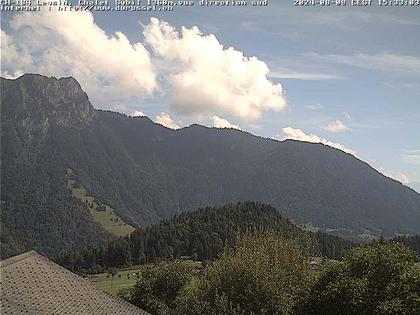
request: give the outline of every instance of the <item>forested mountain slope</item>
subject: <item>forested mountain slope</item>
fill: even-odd
[[[97,114],[90,104],[87,96],[74,79],[50,79],[36,75],[26,75],[17,80],[1,80],[1,252],[1,257],[7,257],[33,248],[48,254],[64,251],[79,245],[92,245],[112,239],[112,235],[91,220],[88,208],[70,194],[63,172],[69,151],[63,152],[60,147],[65,139],[60,138],[59,132],[64,130],[77,133],[86,128],[97,118]]]
[[[226,245],[232,245],[237,233],[249,231],[272,231],[286,238],[295,240],[306,250],[308,255],[321,256],[339,260],[354,244],[349,241],[321,232],[306,232],[296,226],[287,219],[282,217],[277,210],[268,205],[255,202],[241,202],[233,204],[228,204],[221,207],[208,207],[178,215],[171,219],[164,220],[145,229],[139,229],[129,236],[122,237],[105,245],[95,248],[78,250],[61,255],[58,259],[58,263],[73,271],[95,273],[102,272],[109,267],[122,267],[134,264],[141,264],[171,259],[177,259],[183,256],[192,257],[200,261],[216,259]]]
[[[420,195],[400,183],[386,177],[353,156],[327,146],[287,140],[283,142],[257,137],[239,130],[210,128],[194,125],[178,130],[167,129],[145,117],[130,117],[117,113],[95,110],[77,82],[71,78],[58,79],[28,74],[14,80],[1,79],[1,102],[2,172],[1,177],[2,229],[2,254],[8,255],[31,247],[51,255],[75,246],[87,246],[102,242],[113,237],[91,219],[87,208],[71,196],[66,185],[65,176],[68,168],[73,170],[78,181],[93,196],[101,202],[111,206],[124,221],[134,226],[144,226],[175,214],[205,206],[213,206],[241,200],[253,200],[269,203],[297,223],[309,223],[318,227],[333,229],[350,234],[366,233],[392,235],[396,233],[414,234],[420,229]]]

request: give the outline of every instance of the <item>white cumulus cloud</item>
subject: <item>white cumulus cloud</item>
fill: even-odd
[[[143,97],[151,94],[158,88],[155,74],[149,53],[141,43],[131,43],[123,32],[117,32],[113,35],[108,34],[95,23],[93,16],[90,12],[81,12],[65,11],[61,12],[44,10],[39,12],[17,14],[11,19],[10,24],[13,36],[7,34],[2,31],[2,68],[6,70],[14,68],[14,72],[37,72],[45,75],[58,76],[74,76],[80,83],[97,105],[105,106],[110,102],[132,97]],[[21,59],[19,63],[14,62]]]
[[[407,175],[401,172],[394,172],[386,171],[382,168],[379,168],[379,172],[380,172],[384,175],[390,178],[400,182],[406,185],[410,183],[410,180]]]
[[[144,42],[131,42],[123,32],[109,34],[96,24],[93,16],[90,12],[52,11],[43,10],[39,12],[16,14],[8,22],[7,33],[1,29],[2,77],[15,77],[26,72],[34,72],[57,77],[73,76],[80,82],[97,107],[113,108],[113,104],[124,104],[135,98],[141,98],[153,95],[159,89],[157,77],[161,79],[162,87],[167,90],[171,100],[171,109],[176,113],[204,118],[208,115],[222,117],[226,115],[248,121],[257,120],[265,111],[280,111],[287,105],[281,85],[269,80],[270,69],[264,62],[255,57],[247,57],[242,52],[230,47],[224,47],[213,34],[205,35],[196,27],[189,28],[183,27],[179,32],[169,24],[152,17],[150,22],[144,29]]]
[[[349,129],[341,120],[337,120],[327,124],[326,126],[322,127],[323,129],[333,133],[338,133],[346,131]]]
[[[142,117],[147,116],[141,111],[135,110],[132,114],[131,116],[136,117]]]
[[[155,122],[164,126],[171,129],[179,129],[180,127],[177,123],[176,124],[168,113],[163,112],[161,113],[155,117]]]
[[[29,67],[32,63],[32,59],[30,55],[26,49],[21,47],[16,42],[13,37],[7,34],[2,30],[0,30],[0,44],[1,60],[2,68],[1,75],[7,78],[14,78],[23,74],[20,68]],[[14,67],[8,71],[3,69],[7,68],[8,65],[19,65],[19,69]]]
[[[286,102],[281,84],[275,84],[268,79],[269,69],[267,65],[255,57],[247,57],[241,52],[231,47],[225,48],[213,34],[205,35],[196,27],[189,28],[183,27],[180,33],[173,27],[166,22],[151,17],[150,24],[145,27],[144,32],[145,41],[156,56],[162,60],[166,68],[170,67],[168,78],[171,90],[172,108],[175,112],[187,115],[201,115],[207,113],[218,115],[226,114],[246,120],[254,120],[259,118],[264,111],[280,111],[286,106]]]
[[[410,182],[408,176],[402,173],[384,173],[384,175],[385,175],[404,184],[409,184]]]
[[[273,138],[279,140],[283,140],[290,139],[308,142],[315,143],[321,143],[325,145],[339,149],[345,152],[354,155],[358,153],[342,144],[333,142],[314,134],[307,134],[300,129],[290,127],[282,128],[283,135],[278,135]]]
[[[227,120],[217,116],[212,116],[211,119],[213,123],[213,126],[217,128],[231,128],[240,130],[244,130],[238,125],[236,125],[231,123]]]

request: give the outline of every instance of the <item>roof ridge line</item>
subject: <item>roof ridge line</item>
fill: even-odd
[[[26,259],[33,256],[39,256],[44,257],[38,253],[34,250],[30,250],[30,251],[23,253],[19,255],[8,258],[2,261],[0,261],[0,268],[4,268],[5,267],[16,263]]]

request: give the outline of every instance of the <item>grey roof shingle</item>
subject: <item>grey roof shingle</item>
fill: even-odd
[[[142,315],[149,314],[121,299],[102,291],[93,284],[33,251],[25,253],[0,262],[1,274],[0,278],[1,314],[80,314],[137,314]]]

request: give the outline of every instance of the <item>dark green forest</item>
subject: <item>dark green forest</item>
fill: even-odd
[[[276,209],[268,205],[255,202],[241,202],[234,204],[228,204],[222,207],[207,207],[192,212],[180,214],[169,220],[164,220],[145,229],[140,229],[134,232],[129,236],[120,238],[107,244],[91,249],[81,249],[59,256],[56,261],[69,270],[87,273],[99,273],[110,267],[122,267],[160,261],[178,259],[183,256],[200,261],[212,260],[218,257],[225,246],[233,243],[235,236],[238,232],[251,230],[264,230],[273,231],[289,239],[294,239],[310,253],[314,256],[322,256],[333,259],[339,259],[353,246],[352,242],[320,232],[314,233],[304,231],[294,225],[287,219],[282,217]]]

